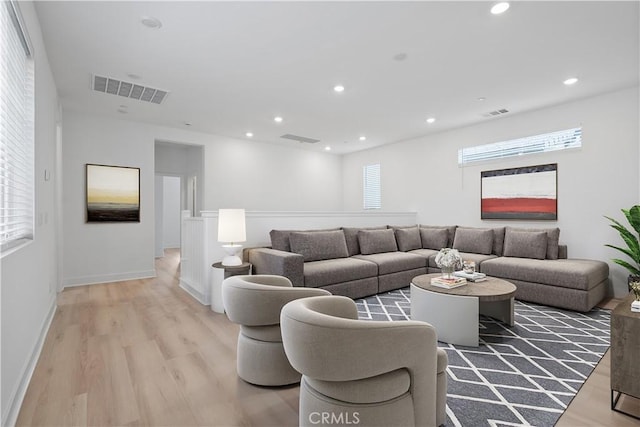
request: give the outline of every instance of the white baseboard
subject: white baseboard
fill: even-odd
[[[210,304],[205,295],[200,292],[194,287],[186,280],[181,278],[179,286],[199,302],[204,305],[208,305]]]
[[[103,275],[87,276],[63,279],[63,288],[70,287],[88,285],[106,283],[117,282],[131,280],[150,278],[156,277],[156,270],[149,270],[147,271],[118,273]]]
[[[30,355],[24,365],[20,376],[20,380],[12,392],[9,400],[8,409],[2,416],[2,426],[14,426],[16,422],[29,384],[33,374],[44,344],[48,332],[57,308],[56,299],[54,294],[48,313],[43,323],[37,340]]]

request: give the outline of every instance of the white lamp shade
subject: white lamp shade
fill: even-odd
[[[219,209],[218,214],[218,242],[229,242],[233,243],[246,242],[245,209]]]

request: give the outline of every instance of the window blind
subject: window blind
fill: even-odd
[[[12,1],[0,4],[0,53],[2,51],[0,67],[0,252],[4,252],[28,239],[33,239],[34,228],[34,67],[31,48],[23,28],[17,7]]]
[[[493,143],[471,147],[463,148],[458,151],[458,162],[460,166],[475,162],[498,159],[502,158],[574,148],[578,148],[582,146],[581,138],[582,134],[582,128],[574,128],[532,136],[506,141]]]
[[[371,165],[367,165],[363,167],[364,209],[381,209],[381,183],[380,164],[373,164]]]

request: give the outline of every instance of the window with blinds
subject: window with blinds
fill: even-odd
[[[0,76],[0,253],[4,254],[7,250],[33,239],[34,231],[34,65],[30,45],[15,2],[6,1],[0,4]]]
[[[381,209],[381,185],[380,164],[373,164],[363,166],[363,182],[364,204],[364,209]]]
[[[582,146],[581,135],[582,137],[582,128],[573,128],[564,130],[500,142],[471,147],[463,148],[458,151],[458,162],[460,166],[476,162],[491,160],[523,155],[547,152],[567,149],[578,148]]]

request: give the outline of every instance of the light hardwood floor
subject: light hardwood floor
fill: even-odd
[[[238,328],[222,314],[217,314],[194,300],[178,287],[179,253],[173,250],[157,261],[158,278],[65,289],[58,297],[58,307],[18,417],[17,425],[64,426],[156,425],[179,426],[193,425],[216,426],[297,426],[298,386],[265,388],[249,385],[236,377],[235,356]],[[609,410],[609,361],[606,355],[560,420],[557,426],[640,426],[640,422]],[[637,399],[624,399],[625,410],[640,412]]]

